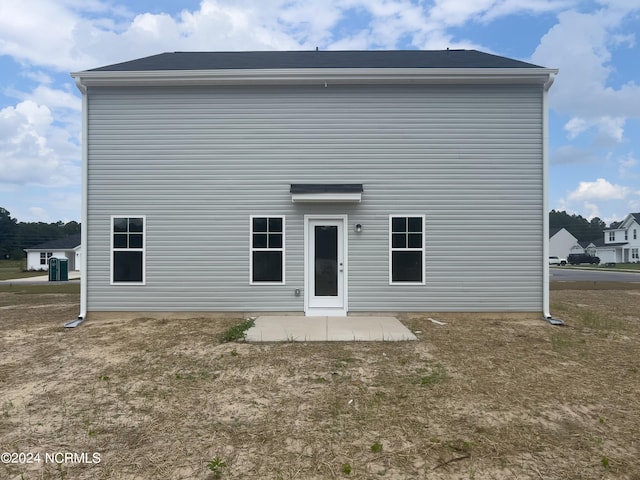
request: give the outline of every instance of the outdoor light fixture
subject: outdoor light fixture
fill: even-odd
[[[355,227],[355,232],[357,233],[361,233],[362,231],[362,225],[360,224],[356,224]]]

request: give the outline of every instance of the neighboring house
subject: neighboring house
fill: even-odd
[[[81,234],[76,234],[62,238],[46,242],[35,246],[25,250],[27,257],[27,270],[48,270],[49,264],[50,257],[68,258],[68,267],[69,271],[80,270],[81,240]]]
[[[597,256],[597,244],[602,241],[600,239],[593,241],[580,241],[574,244],[571,248],[570,253],[577,254],[581,254],[585,253],[592,256]]]
[[[576,237],[574,236],[564,228],[556,228],[549,231],[549,256],[555,256],[566,259],[569,254],[572,250],[572,247],[576,245],[578,241]]]
[[[602,243],[597,245],[597,254],[603,263],[636,263],[640,262],[640,213],[629,213],[617,228],[604,230],[604,237]]]
[[[308,315],[336,315],[372,311],[456,311],[547,312],[548,304],[547,94],[557,70],[475,51],[451,50],[443,51],[344,51],[167,53],[72,74],[83,95],[84,176],[83,241],[87,273],[82,277],[81,314],[104,311],[175,311],[304,312]]]

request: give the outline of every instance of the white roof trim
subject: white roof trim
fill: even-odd
[[[292,193],[291,198],[293,203],[335,203],[339,202],[346,203],[360,203],[361,199],[362,193]]]
[[[327,87],[332,84],[413,84],[464,83],[529,83],[550,84],[558,70],[546,68],[306,68],[304,69],[231,69],[209,70],[165,70],[143,71],[87,71],[71,73],[78,86],[135,86],[162,85],[252,85],[275,84],[279,85],[298,84],[322,85]]]

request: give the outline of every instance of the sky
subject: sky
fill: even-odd
[[[23,0],[0,0],[0,205],[20,222],[81,221],[81,95],[69,73],[162,53],[176,51],[319,50],[475,49],[560,70],[549,94],[549,208],[593,218],[598,216],[608,224],[640,209],[640,1],[634,0]]]

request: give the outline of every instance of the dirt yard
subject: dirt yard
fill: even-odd
[[[233,318],[215,321],[197,318],[182,320],[89,321],[75,330],[61,327],[78,314],[78,293],[57,293],[49,287],[17,287],[0,289],[0,479],[8,479],[512,479],[640,479],[640,284],[563,284],[552,291],[552,312],[568,325],[556,328],[540,320],[477,320],[462,316],[408,315],[401,320],[420,337],[416,343],[267,344],[221,343],[221,334],[240,321]],[[447,322],[436,326],[427,317]]]

